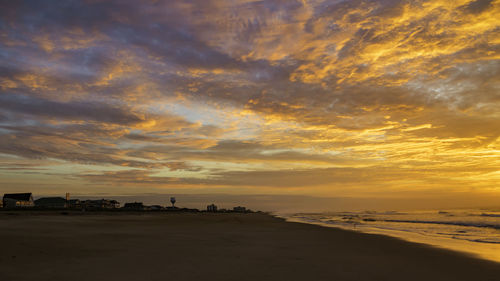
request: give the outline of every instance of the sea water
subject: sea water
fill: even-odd
[[[399,212],[394,211],[382,212],[367,211],[359,212],[302,213],[290,215],[280,215],[289,221],[301,222],[320,225],[328,227],[335,227],[369,233],[380,234],[396,237],[413,242],[421,243],[462,252],[483,258],[500,262],[500,210],[477,209],[479,210],[446,210]]]

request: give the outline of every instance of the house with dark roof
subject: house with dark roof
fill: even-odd
[[[86,209],[112,209],[119,208],[120,204],[118,201],[114,200],[102,199],[98,199],[100,200],[87,200],[81,201],[81,206]]]
[[[67,205],[68,203],[68,208],[76,209],[80,209],[82,207],[81,202],[79,199],[69,199]]]
[[[211,205],[207,205],[207,212],[217,212],[217,206],[214,204],[209,204]]]
[[[153,206],[149,206],[150,210],[156,211],[163,210],[164,208],[163,206],[159,205],[151,205]]]
[[[3,199],[3,204],[4,208],[18,208],[33,207],[34,205],[33,196],[32,198],[32,193],[12,193],[10,194],[4,194]]]
[[[125,203],[123,207],[124,209],[135,210],[144,210],[145,208],[145,207],[142,202],[132,202],[134,203],[128,202],[130,203]]]
[[[66,208],[68,207],[68,203],[66,199],[61,197],[44,197],[46,198],[41,198],[34,201],[36,207],[45,208],[53,208],[57,209]]]
[[[247,207],[238,206],[233,208],[233,212],[244,213],[248,211],[246,208]]]
[[[120,208],[120,203],[118,201],[114,200],[109,200],[110,209],[111,208]]]

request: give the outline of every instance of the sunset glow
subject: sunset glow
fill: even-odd
[[[489,198],[491,202],[477,200],[478,204],[489,204],[500,197],[500,0],[414,1],[305,0],[301,1],[218,1],[212,0],[170,1],[83,1],[1,1],[0,23],[0,185],[3,192],[31,191],[39,193],[126,194],[157,192],[256,194],[302,194],[314,196],[378,197]]]

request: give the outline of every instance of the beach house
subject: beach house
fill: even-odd
[[[246,208],[241,206],[238,206],[233,208],[233,212],[243,213],[248,211],[247,210]]]
[[[32,198],[32,193],[12,193],[10,194],[4,194],[3,199],[3,204],[4,208],[18,208],[33,207],[34,205],[33,196]]]
[[[207,212],[217,212],[217,206],[215,204],[211,204],[207,206]]]
[[[120,203],[115,200],[101,199],[97,200],[85,200],[80,202],[82,207],[86,209],[113,209],[118,208],[120,207]]]
[[[66,199],[61,197],[43,197],[45,198],[41,198],[34,201],[36,207],[45,208],[56,208],[54,209],[66,208],[68,207],[68,203]]]
[[[80,209],[82,207],[81,202],[79,199],[69,199],[67,205],[68,203],[68,208],[76,209]]]
[[[145,208],[142,202],[132,202],[134,203],[128,202],[130,203],[125,203],[123,207],[124,209],[135,210],[144,210]]]

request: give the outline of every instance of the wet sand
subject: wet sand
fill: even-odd
[[[0,212],[0,280],[16,281],[31,280],[47,281],[68,280],[223,280],[402,280],[500,280],[500,264],[470,257],[463,254],[437,249],[384,236],[365,234],[298,223],[291,223],[263,214],[157,213],[91,213],[62,215],[58,213]]]

